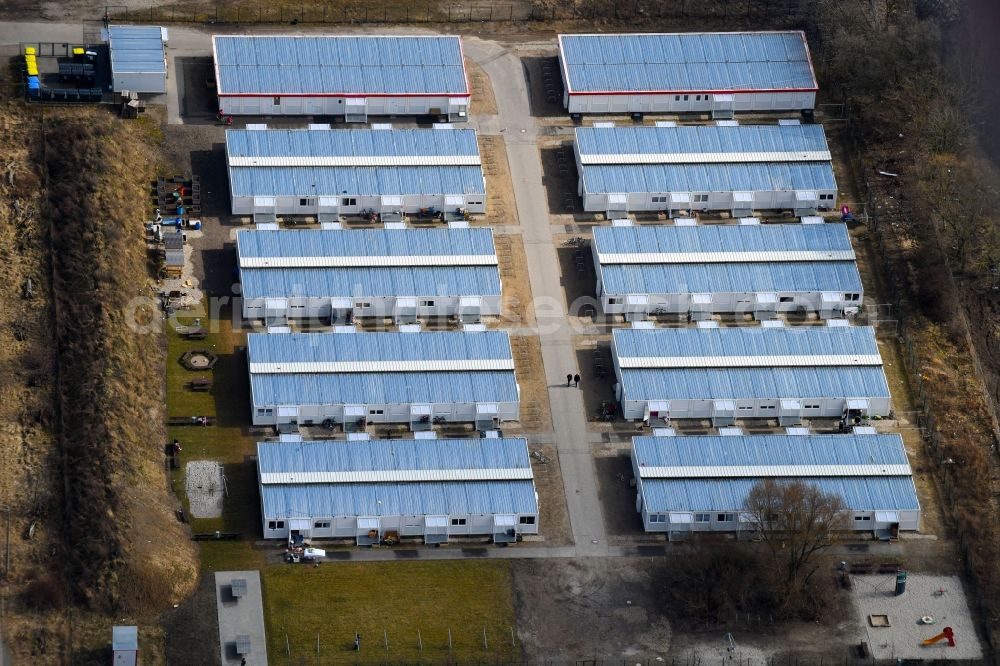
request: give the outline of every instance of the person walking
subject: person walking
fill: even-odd
[[[566,386],[568,387],[570,386],[573,379],[573,375],[571,374],[567,374],[567,381]]]
[[[575,374],[573,378],[575,388],[579,386],[580,380],[581,378],[579,374]]]

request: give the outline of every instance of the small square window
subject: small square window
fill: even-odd
[[[680,101],[681,97],[680,95],[675,95],[675,101]]]
[[[281,97],[279,96],[274,96],[273,99],[273,105],[278,107],[281,103]]]
[[[526,525],[535,525],[535,516],[521,516],[519,519],[519,524]]]
[[[451,518],[451,526],[463,526],[467,524],[467,519],[463,518]]]
[[[688,101],[689,99],[689,95],[684,95],[684,101]]]
[[[711,521],[711,517],[709,513],[694,513],[694,521],[698,523],[707,523]]]

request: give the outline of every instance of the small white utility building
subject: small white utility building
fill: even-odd
[[[519,419],[520,391],[516,380],[509,333],[502,331],[471,332],[409,332],[251,333],[246,336],[254,425],[275,425],[280,428],[329,422],[345,425],[345,429],[363,430],[367,423],[408,423],[413,430],[427,429],[433,422],[474,422],[479,430],[494,430],[501,422]]]
[[[623,315],[627,320],[639,320],[658,314],[686,315],[692,319],[705,319],[720,313],[754,314],[755,318],[766,319],[793,312],[814,312],[823,318],[836,318],[857,313],[864,294],[846,224],[832,223],[812,225],[789,224],[707,225],[684,226],[650,225],[595,227],[592,246],[597,278],[597,295],[605,314]]]
[[[764,32],[644,34],[583,34],[559,36],[559,57],[564,87],[563,106],[574,116],[587,113],[645,114],[650,113],[709,113],[715,118],[732,118],[735,112],[812,111],[818,88],[805,35],[802,31]]]
[[[277,326],[290,319],[303,320],[328,319],[342,323],[358,317],[392,318],[399,323],[411,323],[419,317],[453,317],[464,323],[478,322],[482,316],[498,316],[501,311],[501,283],[492,229],[472,228],[321,230],[238,230],[236,241],[242,291],[242,311],[245,319],[262,319]]]
[[[135,25],[117,26],[113,25],[104,30],[109,49],[112,81],[111,87],[114,92],[128,91],[140,93],[161,94],[166,92],[166,82],[167,74],[165,48],[166,29],[158,26],[141,26]]]
[[[288,436],[282,442],[258,442],[258,470],[264,539],[281,539],[296,535],[308,539],[352,539],[359,545],[378,543],[391,533],[402,538],[421,538],[428,544],[446,543],[453,537],[489,536],[497,543],[515,542],[520,534],[538,534],[539,507],[526,440],[522,438],[347,440],[298,441]]]
[[[902,438],[897,434],[863,433],[827,435],[730,435],[633,437],[631,456],[637,492],[636,508],[641,516],[645,531],[667,533],[670,539],[682,539],[694,532],[752,532],[753,521],[746,511],[746,500],[754,485],[766,479],[808,482],[840,497],[849,512],[851,530],[874,532],[877,536],[896,536],[899,531],[918,531],[921,511]]]
[[[485,212],[485,181],[475,130],[446,128],[420,129],[367,129],[331,130],[327,125],[308,129],[268,129],[263,124],[255,128],[228,130],[225,137],[233,215],[254,215],[264,220],[283,215],[317,215],[321,221],[335,221],[339,215],[434,212],[453,214]]]
[[[219,106],[228,115],[308,115],[341,116],[348,122],[367,122],[369,116],[436,116],[459,122],[467,119],[470,95],[461,41],[457,36],[249,35],[213,35],[213,49]]]
[[[889,416],[890,396],[873,328],[869,327],[834,326],[802,326],[798,327],[617,329],[613,331],[612,357],[617,380],[616,393],[624,418],[658,424],[674,419],[711,419],[715,426],[730,425],[739,419],[773,418],[783,425],[793,425],[806,418]]]
[[[578,189],[585,211],[604,212],[610,217],[623,217],[631,211],[665,211],[669,216],[696,211],[729,211],[735,218],[749,215],[756,210],[790,210],[801,216],[836,207],[837,187],[825,133],[821,125],[803,125],[796,122],[773,125],[649,126],[600,126],[576,128],[574,148],[579,177]]]

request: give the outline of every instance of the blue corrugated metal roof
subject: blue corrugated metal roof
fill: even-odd
[[[323,485],[270,485],[260,488],[265,519],[276,519],[300,517],[434,515],[493,514],[538,514],[538,506],[533,482],[526,480],[512,481],[493,481],[347,484]]]
[[[449,470],[496,469],[531,469],[526,440],[522,438],[506,438],[490,439],[477,437],[473,439],[403,439],[381,440],[327,440],[292,442],[260,442],[257,446],[259,471],[263,473]]]
[[[300,129],[278,129],[256,130],[232,129],[226,131],[226,147],[228,156],[253,157],[376,156],[479,156],[476,131],[472,129],[393,129],[389,130],[353,129],[320,130]]]
[[[620,357],[683,357],[776,356],[869,355],[879,355],[873,327],[855,327],[804,326],[775,328],[753,327],[705,329],[699,328],[617,329],[613,331],[615,353]]]
[[[316,373],[251,375],[252,396],[256,405],[325,405],[348,404],[400,405],[430,403],[443,404],[456,404],[515,402],[519,399],[514,371],[458,371],[454,372],[392,372],[325,374]]]
[[[744,509],[748,495],[759,479],[749,478],[733,479],[685,479],[681,480],[651,479],[643,481],[644,505],[649,513],[667,513],[673,511],[738,512]],[[865,477],[823,478],[804,477],[797,480],[816,485],[824,492],[838,494],[848,509],[856,511],[892,510],[916,510],[920,509],[912,477]]]
[[[576,127],[575,138],[579,153],[583,155],[743,153],[828,151],[823,125],[750,125],[728,126],[707,125],[670,127],[647,126],[593,127]]]
[[[808,49],[803,32],[655,34],[560,35],[561,59],[568,73],[570,93],[595,92],[653,92],[781,90],[797,89],[814,90],[817,86],[809,60]]]
[[[242,293],[245,299],[297,297],[324,298],[328,297],[373,298],[395,297],[404,294],[418,296],[492,296],[501,294],[501,285],[497,266],[457,266],[451,267],[312,268],[245,268],[240,270]]]
[[[908,461],[901,436],[897,434],[856,434],[786,435],[780,434],[734,436],[700,435],[669,437],[633,436],[633,458],[643,467],[716,467],[749,466],[854,465],[907,465]]]
[[[219,94],[350,94],[395,95],[418,94],[465,95],[469,94],[459,36],[230,36],[214,35]]]
[[[874,366],[854,366],[846,367],[717,368],[709,369],[622,369],[622,391],[625,400],[708,400],[725,399],[734,400],[798,398],[889,398],[889,392],[883,368]]]
[[[298,333],[280,334],[250,333],[247,337],[247,352],[250,363],[385,361],[423,361],[481,359],[513,359],[509,336],[506,331],[485,331],[472,333],[460,332],[425,332],[411,333],[389,332],[365,333]]]
[[[156,26],[109,26],[108,31],[108,39],[112,73],[150,73],[165,74],[164,46],[162,40],[161,28]]]
[[[233,196],[356,196],[407,195],[486,194],[482,166],[403,166],[381,167],[252,167],[229,167]]]
[[[603,254],[638,253],[721,252],[747,252],[830,251],[847,251],[852,249],[846,224],[832,223],[812,225],[790,224],[736,225],[731,224],[684,226],[662,225],[639,225],[627,227],[595,226],[593,243],[596,251]]]
[[[495,255],[492,229],[486,228],[446,229],[378,229],[349,230],[241,230],[236,233],[239,258],[336,257],[428,256],[463,255]]]
[[[794,162],[790,163],[693,164],[654,164],[586,165],[581,168],[586,193],[631,193],[708,192],[836,190],[836,182],[831,163]]]
[[[728,263],[694,264],[623,264],[602,266],[603,293],[613,295],[636,294],[676,294],[699,293],[831,292],[862,293],[862,283],[856,264],[851,261],[836,262]]]

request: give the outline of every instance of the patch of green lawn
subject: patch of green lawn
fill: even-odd
[[[509,563],[496,560],[449,560],[420,562],[408,561],[271,566],[262,572],[269,663],[278,664],[387,663],[421,663],[510,661],[519,657],[520,647],[511,645],[514,610]],[[362,636],[360,653],[354,651],[353,638],[356,631]],[[452,650],[448,645],[448,629],[452,637]],[[423,649],[418,645],[418,630]],[[388,651],[383,637],[388,636]]]
[[[216,424],[209,426],[177,426],[169,428],[169,438],[178,440],[183,448],[179,457],[180,468],[172,472],[171,480],[174,491],[187,507],[184,484],[184,465],[191,460],[216,460],[224,465],[226,488],[223,515],[217,518],[191,518],[192,531],[196,533],[220,532],[239,532],[244,539],[255,539],[260,535],[258,494],[255,463],[247,458],[255,454],[256,437],[249,433],[250,396],[245,355],[245,334],[239,330],[234,330],[227,311],[217,319],[202,318],[202,326],[209,332],[204,340],[188,340],[168,325],[167,401],[169,414],[173,416],[214,416]],[[218,359],[213,369],[205,372],[192,372],[180,365],[179,358],[184,352],[193,349],[206,349],[217,355]],[[232,567],[223,564],[227,549],[212,541],[212,546],[203,548],[203,567],[227,569],[239,568],[235,561]],[[188,388],[191,378],[208,377],[214,382],[209,392],[193,392]],[[193,315],[179,315],[180,325],[193,325]],[[211,562],[204,561],[205,557],[213,558]]]

